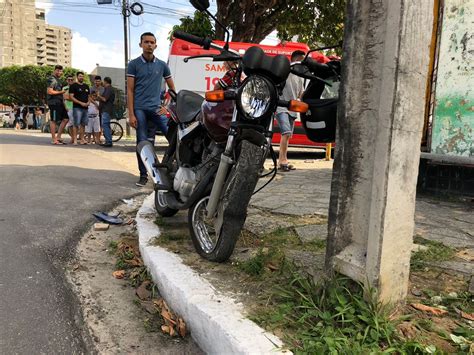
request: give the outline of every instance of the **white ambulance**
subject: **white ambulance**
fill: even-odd
[[[223,62],[213,62],[211,58],[196,58],[184,63],[184,58],[191,56],[209,54],[218,54],[219,52],[215,50],[205,50],[199,46],[176,38],[171,44],[168,62],[177,91],[184,89],[193,91],[204,96],[205,92],[213,89],[218,80],[225,74],[226,70]],[[293,42],[289,42],[275,46],[265,45],[258,45],[267,55],[274,56],[280,54],[286,55],[289,59],[293,51],[300,50],[306,52],[310,49],[306,44]],[[296,120],[293,137],[289,140],[290,146],[310,147],[320,147],[325,148],[327,144],[311,142],[306,136],[299,120]],[[256,45],[250,43],[230,42],[228,47],[237,51],[243,55],[248,48]],[[313,52],[311,55],[314,60],[324,63],[330,60],[319,52]],[[279,128],[275,124],[275,133],[272,142],[274,144],[278,144],[280,140]],[[213,41],[217,44],[222,46],[226,43],[219,41]]]

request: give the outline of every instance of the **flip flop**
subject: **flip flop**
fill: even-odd
[[[296,170],[296,169],[293,165],[289,164],[280,164],[278,170],[285,172],[291,171],[292,170]]]
[[[119,225],[124,223],[124,221],[116,216],[111,216],[106,213],[102,212],[97,212],[92,214],[98,219],[107,223],[112,224]]]

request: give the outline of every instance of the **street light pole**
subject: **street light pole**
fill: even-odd
[[[124,78],[125,82],[125,104],[127,104],[127,76],[126,76],[129,58],[128,57],[128,50],[129,46],[128,43],[128,23],[129,11],[130,13],[129,7],[128,0],[122,0],[122,15],[123,19],[124,41],[124,46],[125,74]],[[126,126],[126,133],[129,137],[130,133],[130,127],[127,119]]]

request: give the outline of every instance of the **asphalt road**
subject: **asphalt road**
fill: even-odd
[[[64,265],[71,257],[81,235],[94,221],[91,213],[98,210],[105,210],[119,200],[136,194],[135,176],[126,171],[124,167],[108,159],[106,154],[98,155],[91,152],[92,147],[54,146],[50,144],[50,138],[45,135],[32,135],[22,132],[0,130],[0,338],[0,354],[58,354],[76,354],[88,352],[88,340],[83,333],[75,296],[70,290],[63,274]]]

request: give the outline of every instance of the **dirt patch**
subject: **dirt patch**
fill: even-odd
[[[79,243],[75,260],[68,266],[67,273],[68,278],[81,301],[83,317],[94,342],[95,350],[99,353],[124,353],[147,354],[160,352],[170,354],[198,354],[202,353],[189,336],[184,339],[163,334],[160,328],[163,322],[157,322],[157,307],[149,300],[141,300],[156,290],[148,290],[145,285],[138,291],[130,285],[130,279],[118,279],[113,277],[113,272],[119,267],[128,267],[140,261],[133,254],[138,250],[138,242],[135,224],[111,227],[105,232],[88,231]],[[135,198],[127,204],[122,202],[112,213],[119,213],[124,220],[134,218],[145,197],[141,196]],[[129,258],[117,259],[116,252],[120,247]],[[146,273],[143,268],[126,269],[128,273],[139,269]],[[117,265],[120,260],[123,265]],[[134,275],[139,279],[140,275]]]

